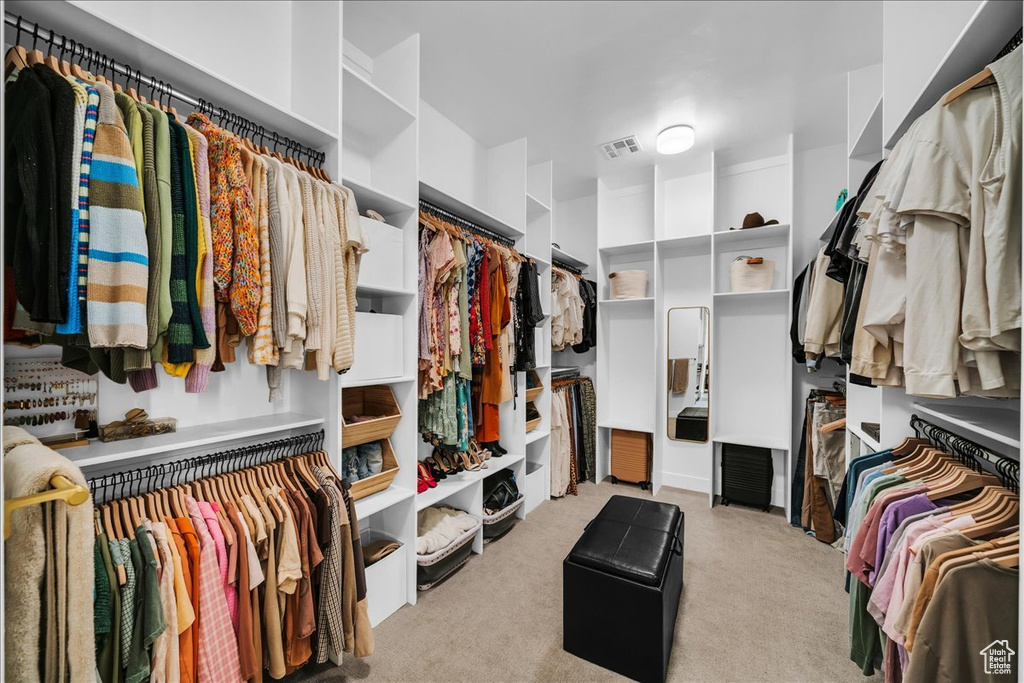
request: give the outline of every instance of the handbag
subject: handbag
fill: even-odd
[[[730,283],[732,292],[766,291],[772,288],[775,264],[773,260],[758,257],[740,256],[733,260],[730,266]]]
[[[493,511],[499,511],[516,501],[521,497],[516,481],[514,472],[508,469],[504,469],[484,480],[483,499],[483,509]]]

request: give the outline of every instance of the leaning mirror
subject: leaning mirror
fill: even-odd
[[[676,307],[668,310],[667,379],[668,437],[675,440],[704,443],[708,441],[709,426],[710,310],[705,307]]]

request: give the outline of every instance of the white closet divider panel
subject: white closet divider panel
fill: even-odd
[[[655,222],[654,209],[654,179],[653,168],[641,178],[631,177],[624,180],[614,179],[599,179],[598,184],[598,209],[602,228],[598,233],[598,245],[601,249],[643,243],[653,243]]]

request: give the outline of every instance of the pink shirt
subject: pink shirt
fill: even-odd
[[[238,616],[237,609],[237,595],[234,588],[228,581],[228,557],[225,540],[219,521],[211,503],[200,501],[198,505],[205,521],[214,544],[220,577],[229,613],[233,627],[237,631]]]
[[[232,627],[220,580],[214,540],[205,516],[200,503],[190,496],[185,496],[185,505],[200,542],[200,558],[198,570],[200,574],[198,599],[201,624],[199,631],[199,658],[197,669],[199,681],[241,681],[241,673],[236,635]],[[212,527],[220,529],[215,519]]]
[[[868,611],[881,627],[884,623],[892,602],[894,589],[897,583],[902,586],[905,569],[904,564],[909,561],[909,551],[910,545],[917,537],[926,532],[940,527],[949,516],[948,512],[927,517],[909,525],[905,531],[898,546],[893,552],[893,556],[885,571],[877,580],[867,607]]]

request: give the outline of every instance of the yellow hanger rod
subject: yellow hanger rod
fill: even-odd
[[[72,482],[63,475],[56,475],[49,481],[53,488],[42,492],[4,501],[4,540],[8,539],[11,533],[12,521],[12,513],[17,509],[56,500],[62,500],[71,505],[79,505],[87,501],[90,495],[87,489]]]

